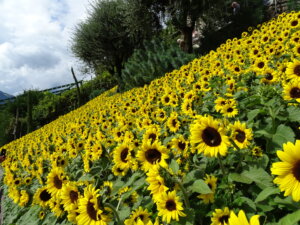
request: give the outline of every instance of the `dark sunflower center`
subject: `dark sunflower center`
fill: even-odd
[[[16,185],[20,184],[20,180],[15,180],[14,184],[15,182],[15,186]]]
[[[86,209],[88,214],[90,218],[96,221],[97,221],[97,213],[94,207],[94,204],[93,203],[89,201],[87,205],[87,208]]]
[[[295,75],[300,76],[300,65],[296,65],[298,66],[295,66],[294,70],[294,74],[297,74]]]
[[[212,190],[212,184],[210,183],[206,184],[208,185],[211,190]]]
[[[273,75],[269,73],[270,74],[268,74],[264,77],[268,80],[272,80],[273,79]]]
[[[256,48],[253,52],[254,55],[258,54],[258,50]]]
[[[299,21],[295,20],[291,22],[291,26],[295,26],[299,23],[297,22]]]
[[[50,200],[51,196],[49,192],[47,190],[43,190],[40,194],[40,199],[45,202],[49,200]]]
[[[222,225],[226,223],[227,225],[229,217],[228,215],[225,215],[221,217],[220,216],[219,221]]]
[[[76,202],[78,199],[78,192],[71,190],[73,191],[70,191],[69,195],[72,203]]]
[[[167,201],[165,206],[167,210],[171,211],[176,210],[176,202],[175,204],[174,200],[169,200]]]
[[[227,110],[227,112],[230,112],[228,113],[233,112],[233,108],[231,107],[230,106]]]
[[[182,150],[184,150],[186,146],[186,143],[184,142],[179,141],[178,143],[178,147]]]
[[[57,189],[61,189],[62,187],[62,179],[61,181],[57,175],[54,177],[54,185]]]
[[[170,100],[170,98],[169,97],[165,97],[164,99],[167,104]]]
[[[121,132],[117,132],[117,136],[120,137],[121,136]]]
[[[127,158],[126,160],[128,153],[129,149],[127,148],[126,148],[122,150],[121,155],[121,159],[125,164],[127,162]]]
[[[149,140],[150,138],[152,141],[156,141],[155,140],[157,136],[155,133],[151,133],[149,136]]]
[[[150,149],[146,151],[145,155],[146,159],[149,163],[153,164],[157,161],[160,161],[161,159],[161,152],[156,149]]]
[[[208,127],[204,129],[202,134],[202,138],[206,145],[211,146],[209,147],[214,147],[220,145],[221,141],[222,141],[220,133],[215,129],[211,127]]]
[[[243,143],[246,138],[245,132],[244,132],[240,130],[235,131],[237,132],[237,133],[235,137],[238,142]]]
[[[175,127],[176,127],[177,122],[176,119],[173,119],[172,122],[172,126]]]
[[[294,165],[292,172],[295,178],[299,181],[300,181],[300,161],[297,161]]]
[[[141,219],[143,222],[144,216],[142,213],[141,215],[137,216],[134,220],[136,223],[138,219]]]
[[[264,62],[260,62],[257,64],[258,68],[263,68],[264,66]]]
[[[290,92],[290,96],[293,98],[300,98],[300,89],[297,87],[293,87],[295,88],[292,88]]]

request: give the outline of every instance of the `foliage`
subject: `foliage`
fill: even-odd
[[[183,52],[175,43],[169,44],[163,41],[157,39],[150,41],[144,43],[144,48],[135,50],[133,54],[125,65],[122,71],[122,76],[125,83],[125,87],[127,90],[136,87],[142,86],[149,83],[153,80],[160,77],[164,74],[180,67],[193,59],[194,55]]]
[[[61,117],[38,130],[4,146],[7,151],[7,158],[2,164],[5,170],[4,182],[8,195],[16,204],[6,203],[5,207],[14,212],[9,218],[9,224],[27,220],[37,223],[118,224],[169,224],[173,225],[210,224],[247,224],[251,216],[251,224],[273,225],[278,224],[291,225],[299,223],[300,179],[299,171],[300,123],[299,113],[300,95],[300,57],[299,52],[300,12],[280,15],[277,19],[261,25],[249,33],[243,33],[241,38],[228,40],[217,49],[188,63],[143,87],[135,88],[121,94],[114,88],[93,99],[83,106]],[[38,213],[41,209],[47,215],[39,220]],[[29,198],[20,197],[25,190]],[[234,217],[242,223],[232,223]]]
[[[126,1],[122,0],[106,1],[96,1],[91,7],[87,20],[79,24],[75,29],[72,42],[72,50],[76,57],[86,63],[95,70],[100,66],[101,66],[108,70],[113,75],[115,75],[120,85],[122,84],[121,75],[121,71],[124,63],[132,53],[135,48],[139,47],[142,41],[154,35],[160,26],[156,20],[154,14],[136,0]]]

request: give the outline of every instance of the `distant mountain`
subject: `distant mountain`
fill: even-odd
[[[8,94],[1,91],[0,92],[0,101],[5,99],[15,97],[12,95]]]

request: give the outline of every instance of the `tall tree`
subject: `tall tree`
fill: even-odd
[[[111,74],[115,74],[121,85],[122,82],[121,73],[124,63],[132,53],[135,48],[139,47],[143,40],[150,38],[160,29],[160,25],[156,20],[155,14],[142,5],[139,4],[140,0],[110,0],[112,1],[106,0],[102,1],[98,0],[95,4],[91,6],[87,20],[77,25],[73,36],[71,49],[75,55],[90,67],[96,71],[99,66],[108,70]]]

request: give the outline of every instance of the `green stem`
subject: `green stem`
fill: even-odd
[[[188,199],[188,195],[186,190],[183,186],[181,182],[177,179],[174,179],[174,180],[178,185],[183,194],[185,204],[186,208],[190,208],[190,204]]]
[[[238,146],[234,141],[235,140],[229,139],[230,143],[239,151],[241,150]]]
[[[226,177],[226,175],[225,171],[224,166],[220,157],[218,157],[218,161],[222,172],[223,176]]]
[[[108,207],[112,210],[114,214],[117,219],[117,224],[122,225],[123,225],[123,222],[121,221],[117,211],[113,205],[109,203],[104,203],[104,206]]]

